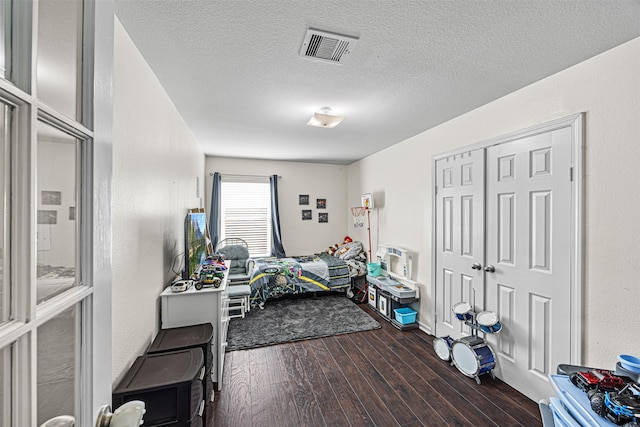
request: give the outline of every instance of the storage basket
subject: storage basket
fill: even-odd
[[[618,359],[623,368],[634,373],[640,373],[640,358],[631,355],[625,354],[618,355]]]
[[[381,275],[381,265],[378,263],[368,263],[367,266],[367,270],[369,275],[372,276],[376,276],[376,277]]]
[[[404,325],[414,323],[416,322],[416,318],[417,312],[408,307],[402,307],[400,308],[394,309],[396,321]]]

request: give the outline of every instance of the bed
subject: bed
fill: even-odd
[[[351,246],[355,248],[350,255],[344,257],[345,251],[341,254],[323,252],[311,255],[282,258],[259,258],[253,260],[253,267],[249,284],[251,288],[251,295],[250,299],[252,307],[262,307],[267,300],[281,297],[287,295],[334,291],[349,293],[351,288],[351,278],[366,275],[366,255],[363,255],[362,246],[354,242]]]

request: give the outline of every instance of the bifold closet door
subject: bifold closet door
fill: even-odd
[[[470,151],[458,153],[436,161],[436,284],[436,329],[438,336],[448,335],[455,338],[470,334],[470,328],[457,319],[452,312],[452,306],[459,302],[466,302],[479,308],[484,307],[484,275],[482,270],[484,259],[484,175],[485,149],[478,149]]]
[[[555,373],[556,365],[570,361],[570,312],[572,195],[571,168],[571,127],[564,127],[487,148],[486,195],[486,265],[494,268],[495,272],[486,272],[486,309],[497,312],[504,327],[500,333],[486,337],[497,356],[496,374],[513,387],[537,401],[551,392],[548,374]]]
[[[496,355],[495,375],[535,401],[552,394],[548,376],[562,363],[570,363],[575,342],[571,334],[573,317],[572,290],[576,279],[572,276],[575,266],[575,215],[577,210],[573,174],[578,131],[581,121],[573,119],[541,126],[470,151],[461,151],[435,160],[435,231],[436,235],[435,264],[435,321],[434,334],[439,337],[448,335],[455,339],[471,334],[471,330],[455,317],[452,308],[457,302],[467,302],[478,312],[483,310],[495,312],[503,326],[497,334],[479,334],[490,344]]]

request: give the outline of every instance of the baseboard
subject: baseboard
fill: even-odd
[[[430,326],[422,322],[418,322],[419,328],[422,331],[430,335],[432,335]]]

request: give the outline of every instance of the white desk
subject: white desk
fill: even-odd
[[[209,322],[213,325],[215,343],[212,343],[213,360],[212,375],[212,381],[217,384],[217,389],[220,390],[222,386],[222,378],[225,352],[227,344],[227,332],[229,324],[227,288],[228,268],[219,288],[207,287],[197,291],[194,286],[184,292],[174,293],[169,286],[161,294],[161,328],[165,329],[198,324]]]

